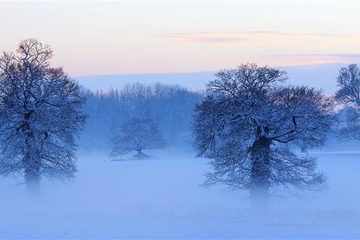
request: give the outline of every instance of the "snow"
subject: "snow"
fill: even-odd
[[[360,164],[360,152],[340,152],[314,153],[319,159],[319,168],[328,175],[328,187],[325,191],[303,194],[301,198],[285,195],[281,197],[273,197],[267,212],[255,213],[251,211],[247,192],[231,192],[221,185],[208,188],[200,186],[204,179],[204,174],[209,168],[206,159],[196,158],[190,153],[167,150],[152,152],[157,158],[145,160],[110,161],[107,154],[83,154],[79,156],[77,177],[73,182],[65,184],[43,181],[41,196],[25,196],[24,187],[14,180],[4,180],[0,182],[0,238],[82,238],[142,238],[169,239],[190,238],[194,239],[259,238],[360,238],[360,192],[357,184]]]

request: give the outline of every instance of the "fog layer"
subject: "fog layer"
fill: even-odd
[[[253,213],[250,208],[248,194],[242,191],[230,192],[223,186],[217,186],[206,188],[200,186],[204,180],[203,174],[208,170],[207,159],[194,158],[189,154],[169,150],[156,153],[157,159],[110,161],[106,154],[81,155],[78,162],[79,171],[75,181],[67,185],[43,181],[41,197],[27,197],[22,186],[15,180],[0,181],[0,189],[2,196],[0,202],[0,238],[223,238],[360,238],[360,195],[357,185],[360,153],[315,153],[319,158],[319,168],[328,174],[328,189],[321,192],[302,193],[300,198],[279,192],[273,197],[267,212]]]

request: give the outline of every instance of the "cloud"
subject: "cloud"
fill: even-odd
[[[358,59],[360,58],[360,54],[300,54],[298,55],[311,56],[316,56],[325,57],[334,58],[351,59]]]
[[[327,60],[331,62],[344,62],[356,60],[360,60],[360,54],[342,54],[334,53],[330,53],[328,54],[284,54],[272,55],[273,58],[284,59],[295,59],[293,58],[300,59],[318,59]]]
[[[280,43],[284,42],[288,44],[291,43],[298,43],[302,41],[309,41],[309,38],[324,39],[333,38],[344,39],[344,38],[348,39],[355,38],[356,36],[341,35],[335,34],[309,33],[293,32],[271,31],[247,31],[243,32],[204,32],[182,33],[165,33],[155,36],[161,38],[168,40],[177,41],[183,41],[197,43],[243,43],[260,44],[269,43],[267,44],[276,43]],[[357,39],[360,37],[357,35]]]
[[[261,55],[255,55],[255,57],[279,66],[289,66],[310,65],[336,64],[343,64],[360,63],[360,54],[346,54],[330,53],[328,54],[283,54]]]
[[[271,36],[276,36],[295,37],[343,37],[343,35],[333,34],[328,34],[310,33],[291,32],[275,31],[250,31],[246,32],[240,32],[236,34],[252,35]]]
[[[243,35],[231,33],[219,33],[203,32],[199,32],[197,33],[168,33],[157,35],[157,37],[158,37],[169,40],[177,40],[190,42],[203,43],[215,43],[232,42],[230,43],[239,42],[247,42],[251,39]]]

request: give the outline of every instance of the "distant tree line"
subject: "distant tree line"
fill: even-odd
[[[189,148],[192,144],[191,126],[193,110],[196,104],[200,102],[204,96],[203,93],[191,91],[178,85],[167,85],[159,83],[151,85],[146,85],[138,83],[127,84],[123,89],[112,89],[108,91],[101,91],[93,92],[88,90],[84,91],[84,96],[87,100],[84,107],[84,111],[88,118],[81,136],[79,144],[81,149],[85,151],[104,151],[110,153],[113,148],[113,138],[121,135],[124,124],[132,119],[151,119],[157,126],[158,130],[162,135],[165,141],[169,147],[184,148]]]

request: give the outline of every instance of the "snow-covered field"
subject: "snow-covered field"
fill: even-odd
[[[360,238],[360,189],[359,185],[360,167],[360,153],[353,152],[339,153],[315,153],[319,158],[319,168],[328,174],[328,189],[322,192],[308,193],[299,198],[290,196],[274,197],[266,213],[251,213],[247,192],[229,192],[223,185],[206,188],[200,186],[204,179],[203,174],[208,170],[207,159],[196,158],[184,153],[168,152],[156,152],[157,159],[141,160],[110,161],[106,155],[83,155],[79,157],[77,179],[67,185],[43,181],[42,196],[29,198],[24,193],[24,187],[12,180],[2,181],[0,185],[0,238],[124,238],[164,238],[168,239],[191,238],[217,239],[234,238]]]

